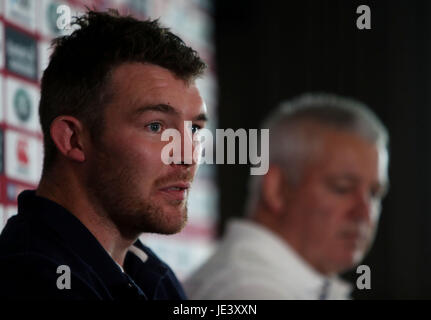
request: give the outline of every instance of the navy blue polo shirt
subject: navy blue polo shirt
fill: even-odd
[[[172,270],[149,249],[138,240],[126,254],[123,272],[98,241],[76,217],[57,203],[36,195],[35,191],[26,190],[18,196],[18,214],[10,218],[0,236],[0,297],[14,299],[80,299],[113,300],[121,299],[136,300],[180,300],[185,299],[184,291]],[[70,289],[64,288],[66,283],[64,278],[70,274]],[[67,266],[71,272],[66,272],[58,266]]]

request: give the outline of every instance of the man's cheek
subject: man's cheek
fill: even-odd
[[[309,199],[308,203],[311,207],[314,214],[318,220],[325,224],[329,222],[335,214],[337,210],[337,204],[332,201],[329,198],[325,199],[320,197],[320,198]]]
[[[164,166],[161,157],[161,148],[152,144],[142,144],[132,152],[131,151],[130,157],[136,167],[143,169],[150,168],[156,168]],[[149,170],[151,171],[155,169]]]

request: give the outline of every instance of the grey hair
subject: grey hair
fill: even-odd
[[[300,180],[304,163],[310,158],[310,152],[316,149],[317,141],[308,135],[306,124],[316,124],[327,128],[331,128],[355,134],[367,141],[387,151],[389,140],[389,135],[387,129],[374,113],[363,103],[352,99],[331,94],[321,93],[314,94],[308,93],[288,101],[282,102],[276,110],[270,114],[262,124],[261,128],[269,129],[269,162],[278,164],[283,168],[290,183],[295,184]],[[251,176],[249,183],[249,194],[247,203],[246,214],[251,214],[260,196],[260,185],[262,176]]]

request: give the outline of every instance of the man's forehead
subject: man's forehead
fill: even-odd
[[[162,87],[170,85],[174,83],[180,84],[185,87],[194,86],[196,82],[192,81],[187,81],[178,77],[170,70],[154,64],[134,62],[127,62],[119,65],[114,68],[111,73],[112,82],[118,85],[124,84],[126,88],[129,87],[133,84],[138,85],[148,85],[156,87]]]
[[[314,146],[315,152],[309,155],[312,166],[316,169],[331,171],[340,173],[344,172],[357,174],[366,172],[377,177],[380,182],[387,181],[387,172],[389,159],[386,147],[369,141],[355,133],[348,131],[325,128],[317,131],[314,136],[315,140]]]
[[[203,113],[207,110],[204,102],[194,81],[188,82],[175,76],[171,71],[162,67],[153,64],[133,63],[126,63],[117,67],[112,74],[110,90],[114,92],[114,99],[135,108],[140,108],[146,105],[155,105],[162,104],[171,106],[179,112],[183,111],[186,106],[191,105],[198,107]]]

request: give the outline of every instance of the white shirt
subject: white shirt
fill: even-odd
[[[288,244],[266,228],[251,221],[234,219],[228,223],[226,235],[216,252],[200,269],[185,282],[184,286],[189,299],[253,299],[258,300],[273,299],[348,299],[351,290],[351,286],[337,277],[327,278],[317,272],[300,257]]]

